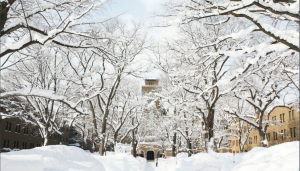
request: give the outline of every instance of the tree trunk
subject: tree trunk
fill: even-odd
[[[192,145],[190,139],[187,139],[187,144],[188,152],[187,150],[188,154],[188,158],[189,157],[192,155]]]
[[[85,149],[85,134],[83,130],[82,133],[82,149]]]
[[[48,142],[50,134],[48,130],[48,127],[45,128],[44,142],[44,146],[47,146],[48,144]]]
[[[206,128],[207,128],[207,132],[208,132],[208,137],[207,137],[208,138],[207,140],[208,140],[209,143],[210,141],[214,141],[214,131],[213,131],[213,127],[214,127],[214,109],[211,108],[211,109],[209,109],[209,114],[207,118],[207,127]],[[207,145],[206,147],[208,152],[210,148],[212,148],[212,150],[215,149],[212,146],[214,146],[214,143],[213,142],[210,143],[210,146]],[[212,145],[211,143],[213,143]]]
[[[136,129],[133,129],[132,131],[132,135],[133,139],[132,142],[133,156],[136,157],[137,155],[137,149],[136,151],[137,145],[137,141],[135,139],[135,133]],[[132,118],[132,125],[134,125],[134,118]]]
[[[207,138],[204,139],[204,147],[205,145],[204,152],[207,153],[208,153],[208,146],[207,148],[208,144],[207,142],[208,142]],[[208,136],[208,133],[205,133],[205,138],[207,134]]]
[[[1,1],[0,4],[0,31],[2,31],[7,20],[8,13],[10,8],[9,6],[10,6],[17,0],[8,0],[8,3],[4,1]]]
[[[105,141],[105,137],[104,137],[100,139],[99,149],[99,153],[102,157],[104,154],[104,147]]]
[[[116,132],[114,135],[114,142],[113,140],[114,144],[114,152],[116,152],[117,144],[116,146],[117,134]]]
[[[133,156],[136,157],[137,155],[137,149],[136,151],[137,147],[137,141],[134,139],[132,143],[134,144],[132,144],[133,152]]]
[[[257,129],[259,130],[260,142],[259,142],[261,147],[267,147],[267,144],[263,142],[267,141],[266,140],[266,134],[262,129],[262,128]]]
[[[100,139],[99,152],[100,156],[103,156],[104,152],[105,141],[106,137],[106,127],[107,123],[108,109],[106,109],[103,119],[102,124],[102,128],[101,132],[102,138]]]
[[[175,157],[176,153],[175,154],[176,148],[175,150],[176,145],[175,147],[176,143],[176,133],[175,131],[173,138],[172,152],[172,156]]]

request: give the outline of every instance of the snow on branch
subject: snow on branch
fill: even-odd
[[[95,48],[100,47],[98,45],[90,46],[85,46],[77,43],[73,44],[67,43],[57,38],[59,35],[66,34],[71,35],[69,34],[73,34],[83,37],[93,38],[92,37],[82,33],[77,33],[70,30],[70,23],[79,24],[81,23],[77,22],[84,16],[91,12],[92,10],[106,2],[106,0],[103,0],[98,3],[88,3],[87,9],[81,12],[77,13],[77,8],[84,6],[84,2],[80,2],[80,4],[71,4],[74,5],[79,5],[74,7],[74,9],[68,8],[69,12],[65,19],[61,19],[60,23],[58,23],[53,29],[49,31],[45,28],[40,28],[40,25],[33,24],[31,23],[25,22],[21,19],[17,19],[14,21],[5,21],[6,23],[5,27],[0,31],[0,37],[8,37],[12,34],[22,29],[28,29],[29,34],[23,35],[17,39],[5,42],[1,46],[0,58],[8,54],[19,51],[34,44],[38,44],[43,45],[50,42],[63,46],[77,48]],[[66,5],[68,6],[70,2],[66,2],[58,4],[47,2],[51,5],[44,4],[36,10],[31,11],[29,15],[28,13],[25,18],[33,18],[30,20],[33,20],[34,15],[39,14],[45,11],[54,9],[61,6]],[[49,26],[50,26],[49,22],[46,20],[49,19],[44,17]],[[102,52],[105,52],[104,49],[98,49]],[[97,39],[97,36],[92,39]],[[60,12],[59,15],[61,17]]]
[[[228,109],[230,108],[226,108],[223,110],[227,113],[235,116],[239,118],[238,119],[242,120],[257,128],[259,128],[259,125],[256,123],[243,116],[239,114],[234,110]]]
[[[33,88],[32,89],[28,88],[23,88],[25,89],[21,89],[14,91],[1,93],[0,95],[0,99],[15,96],[26,96],[24,97],[30,96],[46,98],[64,103],[65,104],[72,109],[81,114],[87,114],[82,109],[77,107],[78,104],[83,101],[82,99],[78,101],[80,102],[75,103],[67,100],[68,99],[64,96],[57,95],[53,92],[55,91],[47,90],[45,90]]]

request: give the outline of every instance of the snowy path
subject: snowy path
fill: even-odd
[[[235,163],[233,163],[233,155],[229,153],[200,153],[189,157],[184,153],[179,153],[177,157],[177,165],[175,157],[170,157],[166,159],[159,158],[158,163],[158,167],[156,167],[156,161],[151,162],[147,162],[145,158],[135,158],[130,154],[112,154],[105,156],[99,156],[99,154],[92,154],[76,147],[61,145],[53,145],[42,147],[37,147],[33,149],[28,149],[6,153],[1,153],[0,163],[1,161],[0,170],[3,171],[41,171],[45,170],[68,171],[76,170],[87,171],[233,171],[299,171],[299,141],[294,141],[266,148],[262,147],[257,147],[246,153],[238,153],[235,157]]]
[[[175,168],[176,164],[176,160],[168,159],[169,160],[163,159],[160,158],[158,161],[158,165],[156,168],[156,161],[154,162],[155,161],[151,162],[148,162],[145,167],[144,171],[173,171]]]
[[[153,162],[148,162],[145,166],[144,171],[155,171],[155,163]]]

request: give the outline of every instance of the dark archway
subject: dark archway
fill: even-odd
[[[154,160],[154,152],[152,151],[148,151],[147,154],[147,160]]]

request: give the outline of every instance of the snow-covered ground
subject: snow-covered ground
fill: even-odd
[[[156,162],[148,162],[143,158],[134,158],[128,153],[122,153],[114,154],[110,153],[106,156],[100,156],[97,154],[94,155],[79,148],[70,146],[60,145],[41,147],[28,150],[15,151],[1,154],[1,171],[74,171],[155,171],[281,171],[285,170],[290,171],[299,171],[299,141],[294,141],[267,148],[258,147],[246,153],[236,154],[235,159],[231,153],[222,154],[224,153],[201,153],[189,157],[184,153],[179,154],[177,158],[172,157],[167,159],[158,159],[158,167],[156,167]],[[236,163],[232,163],[234,159]]]

